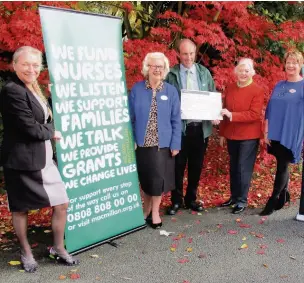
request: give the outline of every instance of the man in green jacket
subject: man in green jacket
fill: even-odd
[[[171,193],[171,201],[172,205],[168,209],[167,214],[174,215],[183,205],[195,211],[203,211],[203,205],[196,201],[197,189],[203,164],[204,157],[208,143],[208,138],[212,132],[212,125],[211,121],[192,120],[182,120],[182,141],[181,150],[176,157],[175,164],[175,189]],[[175,65],[170,71],[166,79],[166,81],[176,87],[180,95],[182,89],[187,89],[205,91],[216,91],[214,82],[209,71],[202,65],[195,63],[196,51],[196,46],[190,39],[184,39],[179,42],[178,49],[180,64]],[[183,195],[183,184],[184,172],[188,161],[188,185],[185,197]]]

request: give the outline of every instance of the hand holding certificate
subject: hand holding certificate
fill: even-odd
[[[215,92],[203,91],[187,90],[181,89],[181,118],[184,120],[224,120],[220,113],[222,109],[222,104],[221,93]]]

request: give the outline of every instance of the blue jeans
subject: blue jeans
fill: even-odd
[[[259,139],[243,140],[231,140],[227,139],[227,143],[228,151],[230,158],[230,182],[231,198],[233,202],[242,207],[247,206],[247,198],[253,171],[258,149],[259,143]]]

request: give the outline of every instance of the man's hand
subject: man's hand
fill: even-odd
[[[211,121],[212,125],[219,125],[221,121],[219,120],[213,120]]]

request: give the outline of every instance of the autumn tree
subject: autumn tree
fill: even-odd
[[[40,23],[37,8],[39,4],[75,9],[118,16],[122,18],[122,39],[124,43],[124,49],[127,84],[129,89],[136,82],[142,79],[141,70],[142,60],[147,52],[158,51],[166,53],[172,66],[178,62],[177,54],[175,50],[176,42],[181,38],[190,38],[198,45],[197,61],[209,68],[215,80],[217,89],[221,92],[229,82],[234,79],[233,69],[238,59],[242,57],[249,57],[255,60],[257,73],[255,79],[263,88],[265,92],[265,106],[268,100],[271,90],[277,81],[284,78],[282,63],[282,56],[287,49],[295,47],[304,52],[304,37],[303,2],[249,2],[193,1],[188,2],[180,1],[107,1],[69,2],[17,2],[0,2],[0,77],[5,79],[10,71],[9,65],[14,50],[23,45],[30,45],[44,51]],[[215,134],[208,149],[205,167],[200,184],[202,197],[208,205],[213,205],[222,200],[227,192],[229,177],[226,151],[222,150],[220,158]],[[272,186],[271,173],[271,166],[267,165],[268,159],[262,149],[257,163],[249,203],[254,206],[263,202]],[[292,175],[291,186],[298,189],[299,179],[298,175]],[[48,83],[47,69],[43,71],[40,77],[42,83]],[[293,196],[298,194],[300,190],[295,190]]]

